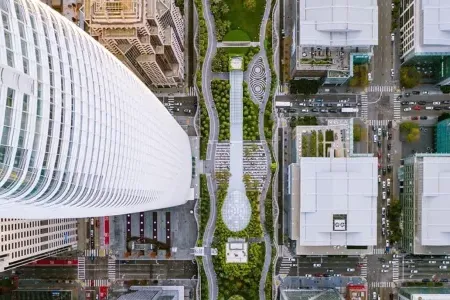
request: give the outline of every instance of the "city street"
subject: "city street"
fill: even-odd
[[[66,266],[26,266],[20,267],[15,269],[16,274],[21,278],[32,279],[43,279],[66,280],[77,280],[77,266],[75,265],[70,267]]]
[[[444,256],[425,256],[422,258],[415,256],[405,256],[409,258],[402,257],[400,260],[400,279],[405,280],[416,280],[429,279],[431,280],[433,276],[436,276],[436,279],[450,279],[450,257],[445,258]],[[445,267],[445,269],[441,268]]]
[[[296,257],[290,260],[289,264],[283,263],[280,259],[277,264],[277,273],[280,273],[280,269],[289,266],[288,276],[304,276],[309,275],[321,277],[325,274],[345,276],[353,276],[366,275],[363,267],[364,263],[359,257],[341,257],[337,256],[307,257],[301,256],[303,257]]]
[[[372,84],[380,86],[392,85],[391,71],[393,58],[392,51],[391,28],[391,10],[392,12],[391,0],[385,0],[381,1],[378,1],[378,14],[379,18],[378,27],[378,45],[374,49],[374,55],[372,65],[373,80]]]
[[[133,279],[147,280],[166,279],[191,279],[192,277],[197,275],[197,265],[192,261],[188,261],[176,260],[172,261],[140,260],[133,260],[127,261],[121,260],[116,262],[116,279],[130,280]]]

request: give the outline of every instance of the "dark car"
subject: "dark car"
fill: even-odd
[[[418,101],[418,104],[421,105],[426,105],[426,101]]]
[[[334,105],[331,103],[326,103],[326,107],[331,107]]]
[[[441,102],[443,103],[441,104],[450,104],[450,100],[445,100]]]
[[[388,123],[388,127],[389,129],[392,128],[392,121],[389,121]]]
[[[407,105],[410,103],[407,101],[403,101],[402,100],[401,105]]]
[[[330,277],[333,275],[325,273],[324,272],[323,277]]]
[[[319,109],[315,108],[314,108],[310,111],[315,112],[319,112]]]
[[[426,116],[421,116],[420,119],[422,120],[426,120],[429,118]]]
[[[372,129],[375,133],[376,129],[376,128],[373,124],[372,126]]]
[[[420,91],[412,91],[412,94],[415,95],[420,95]]]
[[[391,144],[389,142],[387,145],[387,149],[390,150],[391,150]]]
[[[387,187],[386,191],[388,196],[390,196],[391,192],[390,187]]]
[[[306,106],[310,107],[314,107],[314,104],[312,103],[308,103],[308,105]]]
[[[441,110],[443,108],[439,107],[434,107],[433,109],[437,111]]]
[[[337,113],[337,110],[335,109],[330,109],[329,112],[332,113]]]
[[[387,170],[389,173],[392,172],[392,167],[393,166],[389,165],[387,166]]]
[[[388,136],[388,140],[391,140],[392,138],[392,133],[389,133]]]
[[[346,103],[345,102],[344,107],[351,107],[351,104],[350,103]]]
[[[386,168],[383,168],[382,170],[382,174],[385,175],[386,175]]]
[[[440,278],[440,282],[448,282],[450,281],[446,278],[442,278],[441,280]]]
[[[380,147],[381,149],[381,142],[379,139],[377,143],[379,149]]]
[[[425,278],[421,280],[423,281],[421,282],[425,283],[430,282],[430,279],[426,278]]]

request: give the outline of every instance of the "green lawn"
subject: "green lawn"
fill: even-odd
[[[259,41],[259,33],[262,17],[264,13],[265,5],[266,1],[262,0],[255,0],[255,7],[251,10],[245,8],[243,0],[225,0],[225,2],[229,7],[230,10],[227,15],[227,19],[231,22],[231,33],[235,30],[241,30],[247,33],[251,40],[252,41]]]
[[[231,30],[224,36],[223,41],[250,41],[250,37],[249,36],[245,31],[239,30]]]
[[[248,47],[226,47],[224,48],[230,55],[241,56],[245,56],[248,52],[250,48]]]

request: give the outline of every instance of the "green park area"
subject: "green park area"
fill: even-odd
[[[259,31],[261,22],[265,7],[266,1],[262,0],[213,0],[211,3],[211,10],[214,16],[216,28],[216,36],[219,41],[259,41]]]
[[[236,56],[243,56],[243,69],[246,70],[248,65],[256,54],[260,51],[259,47],[238,47],[234,48],[218,48],[214,57],[212,61],[212,72],[229,72],[229,61],[231,57]]]
[[[334,133],[331,129],[324,132],[321,130],[312,130],[311,132],[302,134],[301,139],[301,146],[302,152],[301,157],[325,157],[329,156],[328,151],[331,145],[334,140]]]

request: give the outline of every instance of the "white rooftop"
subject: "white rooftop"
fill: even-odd
[[[336,47],[355,46],[366,46],[378,44],[378,13],[377,0],[299,0],[299,8],[300,16],[299,20],[300,36],[300,45],[305,46],[332,46]]]
[[[422,22],[421,26],[416,26],[417,28],[415,33],[420,35],[422,35],[421,31],[423,27],[423,35],[420,44],[416,52],[430,52],[439,51],[432,46],[450,46],[450,20],[448,16],[450,16],[450,1],[446,0],[421,0],[422,5],[421,8],[422,9],[421,14],[418,10],[415,15],[415,19],[422,18],[421,22]],[[441,51],[449,52],[448,48],[442,48]],[[427,49],[427,47],[431,47],[431,49]]]
[[[446,246],[450,245],[450,222],[449,218],[450,212],[450,157],[423,157],[423,183],[422,206],[421,227],[422,245],[429,246]]]
[[[376,245],[377,239],[377,198],[378,194],[377,173],[377,157],[325,158],[308,158],[300,158],[300,238],[299,245],[304,246],[365,246]]]

